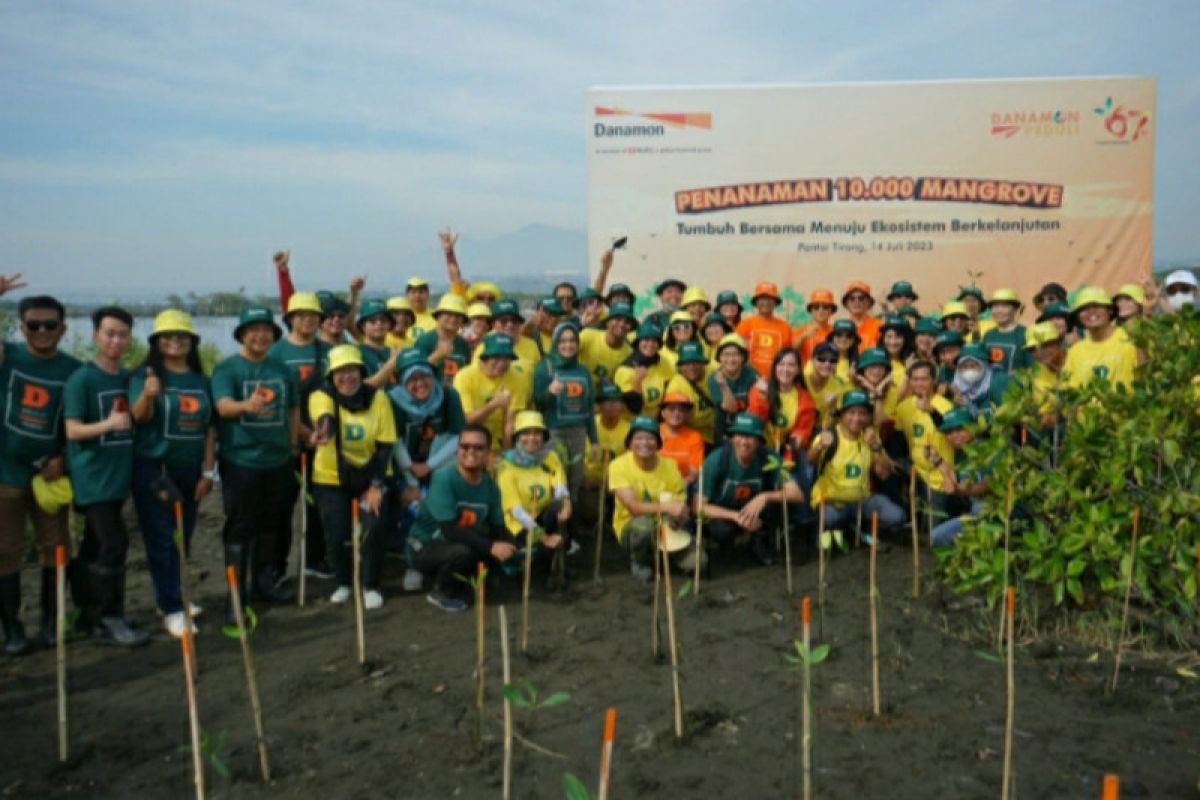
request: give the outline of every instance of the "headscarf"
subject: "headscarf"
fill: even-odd
[[[502,458],[513,465],[524,468],[540,466],[554,449],[554,444],[546,435],[541,446],[532,453],[528,452],[518,443],[504,453]]]
[[[546,358],[553,367],[563,369],[574,368],[578,363],[579,328],[576,320],[567,320],[557,324],[553,330],[550,351]],[[576,333],[577,345],[576,355],[569,358],[562,356],[559,352],[558,347],[560,338],[568,328]]]
[[[419,364],[411,367],[406,371],[401,381],[388,392],[388,396],[408,417],[411,423],[419,425],[439,411],[444,401],[444,390],[441,382],[435,378],[432,368],[425,364]],[[407,379],[415,374],[424,374],[434,379],[430,394],[424,401],[417,401],[406,388]]]
[[[976,380],[970,383],[964,376],[961,367],[956,368],[952,384],[962,398],[966,400],[969,408],[973,413],[978,414],[981,409],[981,401],[987,398],[993,371],[984,363],[981,369],[981,376]],[[973,357],[962,361],[972,361],[979,364]]]

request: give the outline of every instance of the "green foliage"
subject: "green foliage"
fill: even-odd
[[[258,618],[252,607],[246,605],[243,610],[246,626],[244,629],[236,624],[227,624],[222,627],[222,633],[227,637],[233,639],[240,639],[251,634],[256,630],[258,623]]]
[[[796,655],[787,654],[783,655],[787,662],[795,667],[799,667],[806,663],[812,666],[819,664],[826,660],[830,653],[832,647],[828,644],[822,644],[807,649],[801,640],[793,640]]]
[[[231,773],[221,757],[226,739],[226,731],[221,731],[215,741],[212,740],[210,734],[206,732],[202,734],[200,748],[202,756],[222,778],[230,779]],[[185,745],[180,748],[180,752],[191,754],[192,749],[190,745]]]
[[[689,594],[693,587],[693,582],[691,578],[684,580],[677,592],[677,599],[681,600]]]
[[[593,800],[594,796],[582,781],[572,773],[566,772],[563,775],[563,784],[566,800]]]
[[[1059,394],[1059,428],[1043,427],[1037,400],[1028,387],[1018,386],[967,450],[966,470],[991,470],[982,516],[966,529],[954,548],[939,553],[942,571],[957,592],[984,592],[992,604],[1002,599],[1005,558],[1003,542],[1006,485],[1012,479],[1016,511],[1011,521],[1010,578],[1027,608],[1035,614],[1070,602],[1115,612],[1121,602],[1130,567],[1130,541],[1134,509],[1141,509],[1137,555],[1133,575],[1136,598],[1161,618],[1194,619],[1197,587],[1193,561],[1200,507],[1200,426],[1195,425],[1198,404],[1196,378],[1200,373],[1200,317],[1190,312],[1147,320],[1130,332],[1135,344],[1149,355],[1147,363],[1138,368],[1132,389],[1100,383]],[[1019,447],[1016,433],[1023,424],[1031,428],[1026,446]]]
[[[502,689],[503,697],[517,707],[533,712],[567,703],[570,699],[570,694],[566,692],[556,692],[551,694],[543,699],[539,700],[536,687],[527,679],[521,679],[521,685],[505,684]]]

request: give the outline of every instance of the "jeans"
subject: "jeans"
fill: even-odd
[[[352,516],[351,512],[352,494],[337,486],[316,485],[311,488],[320,513],[325,539],[327,557],[335,571],[338,585],[349,588],[353,582]],[[360,509],[360,518],[363,529],[363,538],[359,545],[362,562],[362,584],[365,589],[378,589],[385,545],[385,535],[391,516],[388,507],[388,496],[381,504],[381,518]]]
[[[137,458],[134,462],[132,492],[146,553],[148,567],[154,585],[156,606],[165,614],[182,611],[180,564],[178,550],[174,542],[176,526],[173,507],[162,501],[156,496],[154,484],[164,473],[179,490],[182,496],[184,551],[190,553],[190,541],[195,528],[197,504],[194,499],[195,488],[201,477],[201,464],[181,465],[155,460]]]
[[[969,511],[965,514],[948,519],[935,527],[932,534],[932,544],[936,547],[943,547],[953,545],[955,538],[961,534],[964,526],[964,517],[969,516],[978,516],[982,511],[982,502],[980,498],[972,497],[969,501]]]
[[[899,529],[907,523],[904,511],[892,501],[882,494],[872,494],[862,502],[862,525],[869,530],[870,522],[873,513],[878,513],[878,523],[880,530]],[[837,529],[852,531],[857,524],[859,505],[854,503],[840,504],[830,502],[825,505],[825,530]]]
[[[268,469],[257,469],[240,466],[228,461],[222,461],[220,468],[222,479],[222,496],[225,518],[222,538],[225,545],[237,545],[254,550],[254,567],[274,567],[278,532],[281,526],[280,519],[290,513],[290,507],[285,507],[284,502],[295,483],[291,462]]]

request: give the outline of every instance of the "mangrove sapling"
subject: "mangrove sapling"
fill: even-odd
[[[808,800],[811,796],[812,717],[811,712],[811,667],[824,661],[829,655],[831,645],[825,644],[819,645],[815,648],[811,646],[811,603],[809,597],[804,597],[801,604],[802,638],[793,642],[797,655],[785,654],[784,658],[801,674],[800,697],[801,737],[800,742],[803,788],[803,799]]]
[[[1137,556],[1138,526],[1140,515],[1140,507],[1133,511],[1131,540],[1129,554],[1129,568],[1127,576],[1123,606],[1114,659],[1114,665],[1109,694],[1115,693],[1118,683],[1125,634],[1127,629],[1131,595],[1134,578]]]
[[[214,741],[208,731],[201,734],[199,741],[199,748],[196,752],[191,745],[180,746],[180,753],[198,753],[202,761],[210,765],[217,774],[227,780],[231,778],[231,773],[223,758],[226,740],[226,732],[221,730]]]
[[[476,639],[477,651],[475,675],[476,681],[476,698],[475,702],[476,712],[475,739],[478,746],[482,741],[482,731],[485,685],[485,617],[486,598],[485,594],[487,573],[485,565],[481,561],[477,566],[477,574],[470,578],[456,573],[455,578],[469,585],[473,591],[476,614]]]
[[[539,711],[561,705],[570,701],[571,696],[568,692],[560,691],[552,693],[540,699],[536,686],[528,678],[522,678],[519,685],[510,683],[503,686],[502,691],[503,697],[514,706],[527,712],[524,729],[527,734],[532,732],[536,716]]]
[[[261,776],[264,782],[270,782],[270,774],[263,718],[249,639],[250,631],[247,627],[241,603],[236,571],[233,565],[226,565],[226,578],[237,629],[243,657],[243,663],[255,726],[257,747],[259,755]]]
[[[674,704],[674,727],[676,739],[683,739],[683,713],[679,667],[679,655],[674,612],[674,601],[671,585],[669,555],[666,545],[666,528],[659,528],[658,555],[662,562],[662,570],[664,581],[664,595],[667,617]]]
[[[566,800],[597,800],[599,796],[594,796],[583,782],[576,776],[569,772],[563,772],[563,787]]]
[[[1006,686],[1007,690],[1006,707],[1005,745],[1001,800],[1009,800],[1016,795],[1012,777],[1013,769],[1013,740],[1015,717],[1014,649],[1015,589],[1010,585],[1006,590],[1005,600],[1006,620],[1006,641],[1007,645],[1006,662]]]

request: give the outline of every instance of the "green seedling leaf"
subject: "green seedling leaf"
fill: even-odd
[[[570,701],[570,694],[566,692],[554,692],[538,705],[542,708],[550,708]]]
[[[510,684],[505,684],[502,688],[502,696],[512,704],[521,708],[531,708],[530,704],[517,686]]]
[[[682,599],[688,595],[692,588],[693,583],[691,579],[686,579],[680,587],[677,593],[677,599]]]
[[[211,755],[209,760],[214,770],[222,777],[226,779],[230,779],[231,775],[229,770],[222,760],[215,755]]]
[[[822,663],[829,655],[832,647],[828,644],[822,644],[812,648],[809,658],[810,665],[814,665]]]
[[[243,609],[246,626],[245,634],[249,635],[253,633],[257,627],[258,621],[257,616],[252,607],[247,606]],[[222,632],[226,637],[234,639],[241,639],[243,635],[242,629],[235,624],[230,624],[222,626]]]
[[[568,772],[563,773],[563,784],[566,800],[592,800],[592,795],[589,790],[580,779]]]
[[[1002,660],[1000,656],[993,652],[981,650],[975,650],[974,653],[980,659],[994,663],[1002,663]]]

